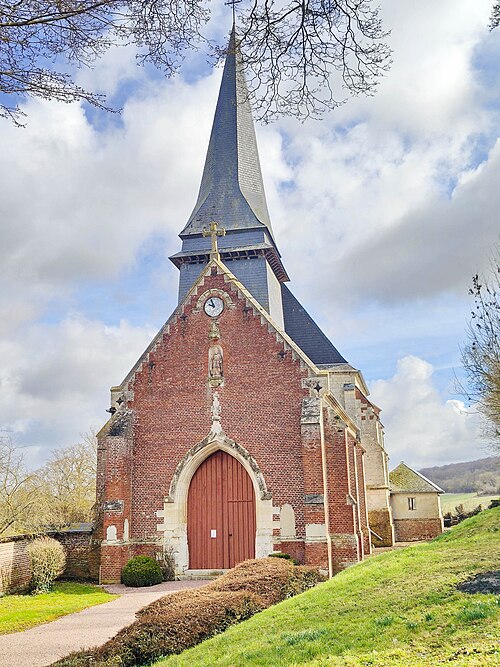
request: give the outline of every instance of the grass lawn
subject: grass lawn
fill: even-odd
[[[500,569],[500,507],[468,519],[432,542],[385,553],[346,570],[329,581],[305,593],[268,609],[189,650],[156,663],[157,667],[203,667],[215,665],[222,667],[274,667],[306,665],[312,667],[435,667],[453,664],[453,667],[482,667],[500,665],[500,596],[489,594],[467,594],[458,591],[455,585],[480,572]]]
[[[484,496],[479,496],[475,493],[446,493],[441,496],[442,511],[445,513],[449,511],[454,512],[456,505],[463,504],[465,510],[468,511],[474,509],[481,504],[483,509],[486,509],[489,505],[492,499],[499,498],[499,494]]]
[[[54,592],[37,595],[7,595],[0,598],[0,634],[6,634],[21,631],[37,625],[51,621],[68,614],[96,605],[111,601],[119,596],[109,594],[97,586],[86,584],[66,582],[55,583]]]

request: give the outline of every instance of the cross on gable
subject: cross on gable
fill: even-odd
[[[226,230],[222,227],[219,227],[217,222],[210,222],[209,228],[203,228],[202,233],[203,237],[211,236],[211,248],[210,259],[221,259],[218,251],[217,238],[219,236],[223,236],[226,234]]]

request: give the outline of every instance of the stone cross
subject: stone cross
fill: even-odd
[[[211,236],[211,248],[210,259],[220,259],[220,255],[218,251],[217,238],[219,236],[223,236],[226,234],[226,230],[223,228],[218,226],[218,223],[214,221],[210,223],[209,228],[203,228],[202,233],[203,237]]]

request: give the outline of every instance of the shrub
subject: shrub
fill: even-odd
[[[289,560],[268,558],[244,562],[209,584],[199,589],[181,591],[160,598],[137,613],[137,621],[121,631],[101,647],[90,651],[81,651],[54,663],[53,667],[132,667],[148,664],[161,657],[183,651],[243,620],[274,603],[304,590],[323,578],[311,568],[295,567]]]
[[[36,539],[27,546],[27,553],[31,569],[31,588],[33,593],[36,594],[50,591],[56,578],[61,575],[64,570],[66,560],[64,548],[59,542],[52,538],[48,537],[41,537]]]
[[[122,583],[131,587],[140,587],[154,585],[163,582],[163,575],[162,570],[156,560],[148,556],[135,556],[127,562],[122,571]]]
[[[262,598],[266,607],[299,593],[312,586],[311,580],[315,578],[315,584],[325,579],[312,568],[294,566],[292,562],[286,559],[271,558],[244,561],[209,585],[212,590],[231,591],[248,590]]]
[[[291,554],[280,552],[275,552],[270,554],[269,553],[269,557],[280,558],[287,560],[289,560],[295,564],[296,565],[298,565],[298,561],[292,558]]]

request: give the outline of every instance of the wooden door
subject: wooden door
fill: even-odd
[[[244,560],[255,557],[255,537],[256,533],[255,496],[252,482],[244,467],[232,456],[224,451],[218,450],[204,461],[196,471],[191,481],[188,496],[188,531],[189,565],[190,569],[227,569]]]

